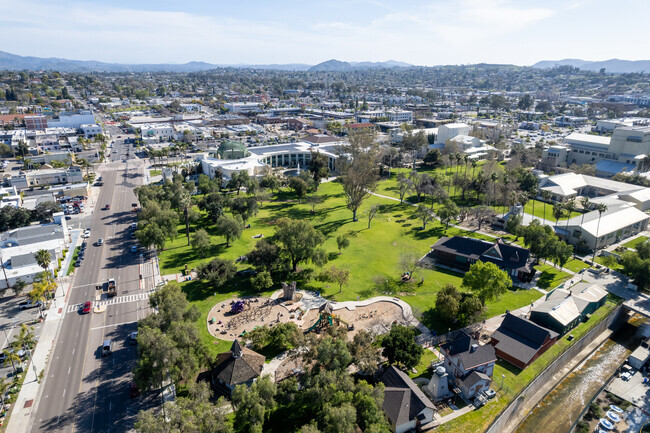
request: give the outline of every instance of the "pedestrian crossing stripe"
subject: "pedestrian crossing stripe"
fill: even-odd
[[[141,293],[130,295],[122,296],[104,300],[92,302],[92,308],[98,307],[114,305],[125,303],[135,302],[148,299],[150,292]],[[76,304],[72,305],[69,305],[66,311],[67,313],[71,313],[77,311],[81,308],[83,304]]]

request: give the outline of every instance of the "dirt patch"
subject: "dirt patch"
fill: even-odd
[[[348,338],[352,339],[359,330],[364,329],[378,333],[383,333],[387,332],[391,324],[396,321],[401,322],[405,321],[401,306],[389,301],[379,301],[365,306],[358,306],[353,310],[346,308],[335,309],[334,315],[346,324],[354,325],[354,330],[348,332]],[[311,309],[303,318],[305,330],[315,323],[319,317],[319,312],[315,309]]]

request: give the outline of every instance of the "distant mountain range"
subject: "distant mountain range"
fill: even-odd
[[[537,68],[552,68],[556,66],[567,65],[579,68],[582,70],[594,71],[599,72],[603,67],[607,73],[625,73],[650,72],[650,60],[645,60],[631,61],[627,60],[613,59],[602,61],[587,61],[579,59],[564,59],[555,61],[551,60],[546,60],[535,63],[532,67]]]
[[[0,51],[0,70],[54,70],[72,72],[152,72],[156,71],[169,72],[197,72],[226,67],[246,69],[257,69],[291,71],[347,71],[360,69],[408,67],[413,65],[391,60],[384,62],[342,62],[334,59],[315,65],[297,63],[291,64],[239,64],[235,65],[219,64],[214,64],[203,62],[190,62],[182,64],[131,64],[109,63],[97,61],[86,61],[55,58],[44,58],[28,56],[21,56],[2,51]]]

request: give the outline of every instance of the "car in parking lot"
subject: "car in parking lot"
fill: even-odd
[[[131,252],[136,253],[138,249],[138,247],[136,246],[132,246],[131,248]]]
[[[81,307],[81,311],[83,314],[87,314],[91,312],[92,304],[90,301],[86,301]]]
[[[133,345],[137,344],[137,341],[138,331],[134,331],[129,334],[129,341],[131,345]]]

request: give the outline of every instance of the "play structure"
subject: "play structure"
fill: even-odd
[[[338,316],[333,314],[333,309],[330,303],[328,301],[319,308],[319,316],[317,321],[310,327],[304,332],[308,333],[314,331],[317,333],[319,333],[328,327],[335,326],[341,326],[343,324],[347,326],[349,330],[353,330],[354,326],[349,324]]]
[[[233,314],[237,314],[241,313],[244,309],[245,304],[244,301],[240,300],[239,301],[235,301],[231,304],[231,308],[230,313]]]

